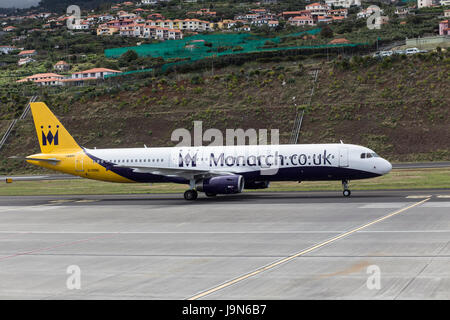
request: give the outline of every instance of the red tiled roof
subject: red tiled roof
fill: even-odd
[[[25,50],[21,51],[18,55],[22,55],[31,54],[36,52],[36,50]]]
[[[339,38],[335,39],[329,42],[329,44],[339,44],[350,43],[350,41],[344,38]]]
[[[94,69],[85,70],[80,72],[76,72],[73,74],[84,74],[89,73],[106,72],[113,72],[120,73],[121,71],[114,70],[105,68],[92,68]]]

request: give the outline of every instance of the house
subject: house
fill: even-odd
[[[89,30],[90,26],[89,25],[86,21],[80,21],[80,23],[79,24],[75,24],[71,26],[71,29],[74,30]]]
[[[282,12],[282,15],[283,19],[288,20],[291,18],[298,16],[306,16],[311,15],[309,10],[303,10],[301,11],[288,11]]]
[[[370,8],[364,9],[357,13],[357,17],[358,19],[363,18],[367,18],[371,16],[372,14],[376,12],[376,10],[369,7]],[[383,9],[380,9],[380,14],[383,14]]]
[[[195,11],[187,12],[187,15],[192,15],[209,16],[216,16],[216,12],[214,11],[210,11],[210,9],[204,9],[204,8],[197,11]]]
[[[54,70],[55,69],[59,71],[68,71],[70,69],[70,65],[67,63],[63,61],[61,61],[57,62],[54,66]]]
[[[21,83],[30,81],[44,86],[47,85],[55,86],[56,85],[62,85],[62,81],[64,78],[64,76],[58,74],[52,73],[42,73],[40,74],[35,74],[33,75],[17,81],[15,82]]]
[[[317,3],[318,2],[307,5],[306,6],[306,10],[310,11],[312,16],[326,16],[331,9],[329,5],[325,4]]]
[[[14,46],[0,46],[0,53],[3,54],[8,54],[12,51],[16,50],[18,49]]]
[[[450,17],[450,10],[445,10],[444,13],[444,17]]]
[[[22,51],[17,55],[25,57],[29,57],[33,56],[37,54],[37,51],[35,50],[24,50]]]
[[[422,8],[427,7],[431,7],[433,4],[433,0],[417,0],[417,5],[419,9]]]
[[[223,19],[223,20],[217,23],[217,28],[220,29],[230,29],[236,25],[237,21],[235,20],[227,19]]]
[[[120,29],[119,27],[109,26],[106,24],[102,24],[97,27],[97,35],[113,35],[113,34],[118,32]]]
[[[449,22],[450,20],[444,20],[439,23],[439,35],[450,35],[450,29]]]
[[[352,6],[361,6],[361,0],[325,0],[325,1],[328,6],[349,8]]]
[[[298,16],[290,18],[288,23],[293,26],[298,26],[311,25],[315,25],[314,18],[313,20],[312,16]]]
[[[105,68],[95,68],[87,70],[73,73],[72,74],[70,79],[86,79],[84,80],[91,79],[104,79],[104,76],[114,74],[121,73],[121,71],[114,70]]]
[[[33,62],[37,61],[29,57],[26,58],[23,58],[19,59],[18,64],[20,66]]]
[[[11,32],[15,30],[17,28],[13,26],[8,26],[2,29],[4,30],[2,31],[7,32]]]
[[[411,8],[407,7],[402,7],[404,8],[397,8],[395,12],[394,13],[400,17],[402,17],[406,16],[410,14]]]
[[[267,23],[269,27],[277,27],[279,26],[279,22],[276,20],[269,20],[271,21],[267,21],[269,22]]]
[[[98,17],[98,21],[100,22],[104,22],[113,20],[115,18],[111,15],[101,15]]]
[[[339,38],[335,39],[329,42],[329,44],[347,44],[351,43],[350,41],[344,38]]]
[[[335,17],[343,17],[344,19],[347,18],[348,14],[348,9],[344,9],[346,8],[342,9],[337,9],[331,10],[329,11],[329,15]]]
[[[183,37],[181,30],[173,29],[169,29],[168,35],[168,39],[172,39],[175,40],[182,39]]]
[[[320,23],[329,24],[333,22],[333,18],[329,16],[317,16],[317,23]]]

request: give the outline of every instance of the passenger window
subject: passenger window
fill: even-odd
[[[361,159],[364,159],[366,155],[367,154],[363,153],[361,155]]]
[[[372,158],[372,154],[368,153],[367,153],[366,157],[368,158]]]

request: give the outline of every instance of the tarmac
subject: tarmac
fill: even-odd
[[[181,194],[0,197],[0,299],[284,299],[450,299],[450,189],[434,190],[354,191],[351,197],[345,199],[340,192],[256,192],[213,198],[200,197],[196,202],[186,202]]]

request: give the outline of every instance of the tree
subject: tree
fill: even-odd
[[[322,28],[320,32],[320,36],[323,38],[332,38],[334,34],[333,33],[332,29],[327,25]]]
[[[120,66],[126,66],[138,59],[138,54],[133,50],[128,50],[128,51],[121,55],[120,59],[119,57],[119,62]]]

